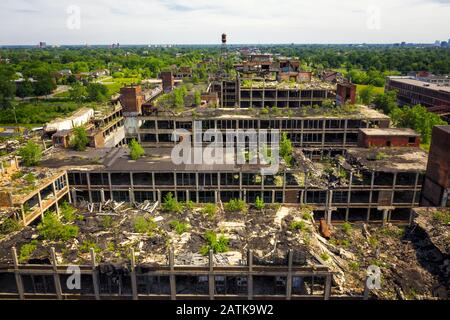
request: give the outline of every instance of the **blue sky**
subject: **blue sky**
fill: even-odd
[[[45,41],[50,44],[108,44],[112,43],[133,44],[205,44],[220,43],[220,33],[226,32],[229,36],[229,43],[354,43],[433,42],[437,40],[448,40],[450,36],[450,0],[246,0],[58,0],[1,0],[0,8],[0,45],[13,44],[36,44],[40,41]],[[80,13],[79,27],[69,28],[67,24],[78,27],[77,9]],[[75,6],[76,10],[68,10]]]

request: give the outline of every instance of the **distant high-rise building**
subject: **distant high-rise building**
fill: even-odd
[[[40,49],[45,48],[46,48],[47,45],[46,42],[39,42],[39,48],[42,48]]]

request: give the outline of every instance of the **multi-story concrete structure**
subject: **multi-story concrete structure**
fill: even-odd
[[[386,91],[396,90],[398,93],[398,101],[400,105],[413,105],[420,104],[427,108],[431,112],[446,116],[450,115],[450,87],[433,83],[421,81],[411,77],[387,77],[386,84]]]
[[[206,109],[197,113],[195,119],[192,119],[192,115],[188,112],[176,115],[161,112],[157,114],[137,116],[127,122],[127,140],[136,139],[145,147],[172,147],[176,142],[171,138],[175,129],[185,129],[192,133],[195,130],[205,131],[210,129],[224,131],[228,129],[239,130],[246,130],[277,129],[287,134],[294,146],[302,148],[306,154],[320,157],[324,154],[333,155],[341,153],[348,147],[357,147],[359,128],[388,128],[390,123],[389,117],[373,109],[363,106],[359,106],[353,111],[334,113],[333,109],[315,110],[310,108],[292,109],[288,116],[284,111],[277,114],[260,114],[256,110],[244,109],[233,110],[227,109]]]
[[[450,207],[450,152],[449,148],[450,144],[450,126],[437,126],[433,128],[432,139],[426,175],[424,181],[421,203],[422,206],[445,207]]]

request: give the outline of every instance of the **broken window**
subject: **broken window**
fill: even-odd
[[[199,186],[214,186],[218,185],[218,180],[217,173],[199,173]]]
[[[208,276],[176,276],[176,293],[180,295],[209,295]]]
[[[139,274],[136,276],[137,280],[137,288],[138,294],[155,295],[170,295],[170,281],[169,276],[154,276],[142,274]]]
[[[154,193],[151,191],[135,191],[134,194],[135,201],[139,203],[142,203],[146,201],[154,201]]]
[[[397,174],[396,185],[415,185],[416,177],[416,173],[400,172]]]
[[[133,173],[133,184],[136,186],[151,186],[152,184],[152,174],[147,172],[144,172],[140,173]]]
[[[308,191],[310,190],[306,191],[306,203],[311,204],[321,204],[325,205],[327,196],[326,197],[327,192],[325,191]]]
[[[87,185],[87,178],[86,173],[71,172],[73,173],[68,173],[69,184],[73,186],[83,186]]]
[[[215,192],[213,191],[199,191],[198,194],[198,202],[201,203],[215,203],[216,201],[215,196]]]
[[[247,277],[223,276],[215,276],[215,294],[222,295],[247,295],[248,291],[247,282]]]
[[[121,202],[130,202],[130,196],[129,191],[114,191],[112,192],[114,201]]]
[[[56,293],[53,276],[49,275],[22,275],[23,288],[25,293],[36,294],[54,294]]]
[[[13,273],[1,272],[0,275],[0,292],[3,293],[17,293],[17,287],[15,277]]]
[[[394,198],[393,202],[397,204],[409,204],[413,202],[414,195],[414,191],[395,191],[394,194]]]
[[[114,185],[124,185],[128,186],[131,185],[130,177],[130,173],[129,172],[123,173],[111,173],[111,184]]]
[[[177,181],[177,185],[182,186],[195,186],[196,184],[196,178],[195,173],[176,173]]]
[[[174,184],[174,173],[170,172],[171,173],[155,173],[155,185],[159,186],[162,185],[169,185],[173,186]]]
[[[286,295],[286,284],[287,278],[283,276],[254,276],[253,281],[253,289],[254,295],[266,296],[267,295]]]
[[[90,184],[96,186],[105,186],[109,185],[109,181],[108,174],[106,173],[90,173],[90,177],[89,175],[90,180]]]

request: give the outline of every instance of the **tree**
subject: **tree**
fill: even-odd
[[[372,102],[375,97],[374,90],[374,86],[372,85],[368,85],[360,90],[359,95],[360,98],[362,103],[367,105],[372,103]]]
[[[283,158],[287,165],[291,165],[292,161],[293,157],[292,159],[293,148],[291,140],[288,138],[286,133],[283,133],[281,138],[280,145],[280,156]]]
[[[4,109],[9,108],[11,105],[10,101],[15,95],[15,90],[16,90],[14,82],[13,82],[8,78],[7,77],[0,74],[0,107]]]
[[[85,87],[79,84],[76,84],[72,86],[72,87],[69,91],[69,98],[73,101],[80,103],[85,99],[87,95],[87,91]]]
[[[201,95],[199,91],[195,91],[194,96],[194,103],[196,106],[200,106],[201,104]]]
[[[89,83],[86,88],[88,100],[90,101],[97,102],[103,102],[107,100],[108,100],[108,91],[107,87],[99,83]]]
[[[30,97],[34,95],[34,90],[33,85],[29,80],[25,80],[17,87],[16,91],[16,95],[21,98]]]
[[[56,88],[56,83],[53,77],[48,73],[41,73],[43,74],[39,74],[36,78],[37,82],[34,83],[34,89],[35,95],[40,96],[48,95],[52,93]]]
[[[257,198],[256,196],[255,205],[256,209],[261,210],[263,210],[265,206],[264,201],[258,196]]]
[[[79,151],[85,151],[89,142],[89,140],[86,129],[82,126],[73,129],[74,134],[71,142],[71,146],[74,150]]]
[[[25,165],[28,166],[35,166],[39,164],[42,157],[42,148],[37,144],[30,140],[29,140],[26,145],[19,150],[19,156],[23,158],[22,159]]]
[[[130,142],[129,146],[130,152],[130,156],[132,160],[137,160],[145,154],[145,151],[141,145],[134,139]]]

